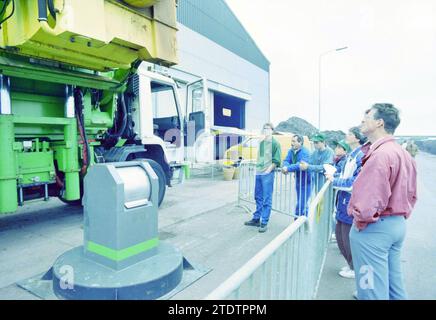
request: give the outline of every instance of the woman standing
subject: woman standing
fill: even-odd
[[[334,176],[326,174],[326,178],[332,181],[333,188],[337,190],[336,225],[335,231],[337,243],[341,253],[344,257],[348,265],[344,267],[340,270],[339,275],[346,278],[355,278],[355,274],[353,266],[350,246],[349,233],[353,222],[353,218],[347,214],[347,209],[351,195],[353,183],[360,171],[364,154],[361,150],[361,146],[366,142],[366,138],[361,133],[359,127],[352,127],[346,136],[345,141],[352,151],[347,156],[342,172]]]

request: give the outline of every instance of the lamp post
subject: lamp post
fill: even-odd
[[[329,50],[320,54],[319,57],[319,92],[318,103],[319,101],[318,110],[318,129],[320,132],[321,128],[321,67],[322,57],[332,52],[334,52],[344,50],[348,48],[348,46],[346,46],[344,47],[338,48]]]

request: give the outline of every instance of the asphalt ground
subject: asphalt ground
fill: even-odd
[[[167,189],[166,197],[159,211],[159,238],[176,246],[190,262],[211,270],[208,274],[172,298],[174,299],[201,299],[214,289],[266,245],[290,223],[290,216],[273,213],[266,233],[260,234],[256,228],[244,226],[243,222],[251,218],[250,214],[236,206],[238,186],[236,181],[226,181],[216,172],[213,177],[206,172],[202,176],[187,180],[182,184]],[[40,299],[18,286],[17,282],[47,271],[59,255],[72,248],[83,245],[83,208],[67,206],[56,199],[51,199],[47,202],[39,201],[25,204],[16,214],[0,217],[0,299]]]

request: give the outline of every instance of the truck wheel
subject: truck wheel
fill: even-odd
[[[165,173],[160,164],[153,160],[145,158],[141,159],[135,159],[131,161],[139,160],[143,160],[149,163],[152,168],[156,174],[158,178],[159,186],[158,201],[158,205],[160,208],[160,206],[163,201],[165,195],[166,189],[166,177]]]
[[[60,196],[57,197],[64,203],[71,206],[82,206],[82,201],[81,199],[77,200],[66,200]]]
[[[59,193],[58,197],[62,202],[68,205],[77,207],[82,206],[83,190],[83,181],[84,180],[80,179],[80,199],[74,200],[67,200],[64,198]]]

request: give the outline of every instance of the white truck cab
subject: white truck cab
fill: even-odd
[[[138,108],[134,116],[134,120],[138,128],[138,134],[143,145],[159,145],[162,149],[169,164],[174,167],[180,167],[184,160],[184,120],[180,104],[180,100],[176,84],[173,79],[155,72],[148,71],[141,66],[138,70],[139,84]]]
[[[186,102],[182,105],[179,95],[179,89],[175,81],[167,75],[149,70],[147,64],[142,64],[139,68],[137,73],[139,77],[139,93],[137,101],[138,107],[133,119],[137,125],[137,130],[143,145],[159,145],[162,149],[169,164],[174,168],[178,168],[186,161],[193,163],[213,162],[214,135],[211,131],[211,122],[207,95],[208,89],[204,78],[186,85]]]
[[[186,84],[185,99],[183,105],[179,95],[179,86],[169,75],[151,70],[150,64],[142,63],[138,69],[136,94],[137,98],[134,103],[134,110],[132,117],[135,124],[135,131],[142,144],[146,148],[153,148],[153,155],[161,153],[163,159],[154,159],[156,156],[149,157],[159,163],[162,167],[169,166],[173,183],[182,182],[182,165],[187,162],[194,164],[214,163],[215,159],[216,137],[217,128],[213,124],[213,112],[210,107],[207,80],[202,78],[196,81]],[[218,128],[221,135],[225,129],[234,129],[236,128]]]

